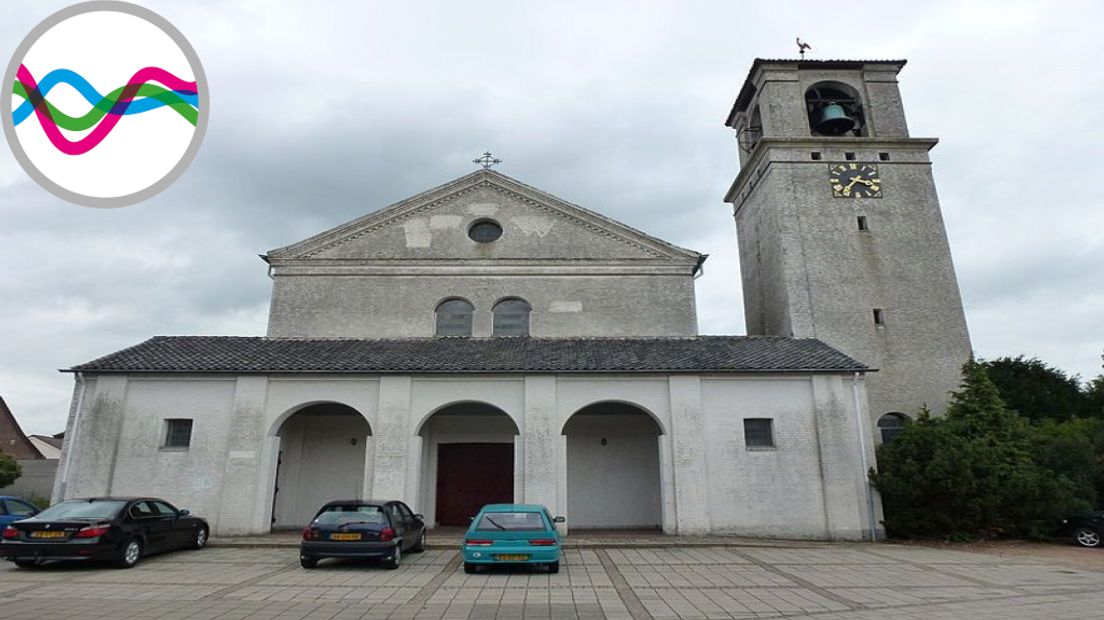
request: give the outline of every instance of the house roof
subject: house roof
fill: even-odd
[[[614,338],[532,338],[526,337],[363,339],[317,339],[203,336],[158,336],[134,346],[66,370],[70,372],[109,373],[222,373],[245,374],[303,373],[579,373],[636,372],[687,373],[712,372],[753,373],[776,372],[847,372],[872,370],[819,340],[764,336],[721,336]]]
[[[43,459],[43,455],[34,444],[24,433],[19,424],[1,396],[0,399],[0,450],[18,459]]]

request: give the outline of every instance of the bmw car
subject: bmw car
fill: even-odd
[[[561,554],[561,542],[555,524],[565,521],[563,517],[552,517],[547,508],[539,505],[511,504],[492,504],[484,506],[473,520],[462,543],[462,550],[465,573],[475,573],[480,567],[502,564],[525,564],[546,566],[550,574],[558,573]]]
[[[300,548],[300,560],[302,568],[313,569],[322,558],[354,558],[378,560],[388,569],[398,569],[405,552],[419,553],[425,550],[425,526],[422,515],[413,513],[403,502],[392,500],[341,500],[327,503],[319,509],[311,523],[303,530]]]
[[[21,568],[30,568],[48,560],[105,560],[120,568],[132,568],[144,556],[182,548],[200,549],[206,545],[210,529],[205,520],[192,515],[186,510],[179,510],[164,500],[153,498],[124,498],[102,497],[59,502],[32,517],[14,522],[4,527],[0,541],[0,557],[13,562]]]
[[[1062,527],[1064,534],[1070,536],[1075,543],[1083,547],[1098,548],[1104,546],[1104,511],[1098,511],[1069,518],[1062,521]]]

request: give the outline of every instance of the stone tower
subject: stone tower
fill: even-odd
[[[890,428],[903,414],[913,417],[922,404],[941,414],[971,350],[962,304],[928,154],[937,142],[935,138],[910,138],[896,78],[905,61],[812,61],[756,59],[725,124],[737,131],[741,169],[724,200],[733,205],[739,244],[747,333],[818,338],[880,371],[867,376],[871,423]]]

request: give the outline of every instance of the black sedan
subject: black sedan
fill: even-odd
[[[1066,536],[1071,536],[1074,541],[1081,546],[1098,548],[1104,545],[1104,511],[1098,511],[1063,520],[1063,530]]]
[[[316,567],[319,560],[325,558],[360,558],[381,560],[386,568],[394,569],[399,568],[404,551],[421,552],[425,549],[425,527],[422,515],[413,513],[403,502],[392,500],[342,500],[327,503],[318,512],[310,524],[303,530],[300,551],[301,566],[308,569]]]
[[[12,561],[19,567],[28,568],[47,560],[89,559],[110,561],[118,568],[131,568],[144,556],[182,548],[202,549],[208,539],[209,527],[206,521],[174,507],[164,500],[152,498],[117,498],[106,497],[63,501],[30,518],[15,522],[5,527],[0,540],[0,557]]]

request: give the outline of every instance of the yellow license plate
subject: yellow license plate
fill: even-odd
[[[501,554],[499,555],[493,555],[494,559],[500,561],[527,561],[531,557],[527,554]]]
[[[330,540],[341,541],[347,541],[362,540],[362,534],[358,533],[335,533],[330,535]]]
[[[33,538],[50,539],[65,538],[67,534],[63,531],[36,531],[30,533],[30,537]]]

